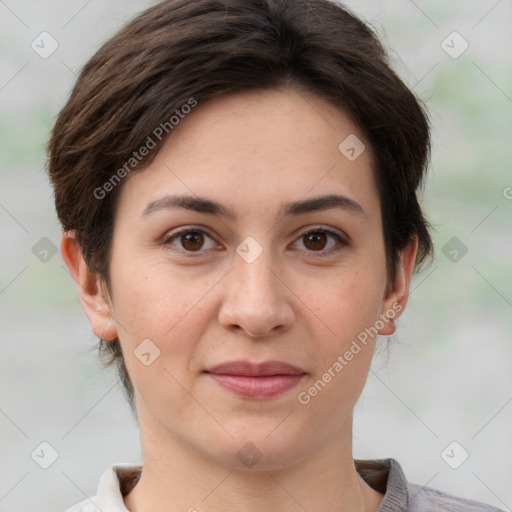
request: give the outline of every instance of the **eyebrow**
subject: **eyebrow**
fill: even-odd
[[[229,207],[213,200],[204,197],[184,195],[171,195],[160,198],[149,203],[142,212],[142,216],[146,216],[161,210],[166,210],[185,209],[199,213],[207,214],[219,217],[225,217],[233,220],[237,220],[237,213]],[[362,216],[366,216],[365,212],[361,205],[352,199],[342,195],[336,194],[330,194],[294,202],[286,203],[282,206],[285,216],[296,216],[314,212],[336,209],[354,213]]]

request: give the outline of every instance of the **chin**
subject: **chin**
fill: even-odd
[[[253,423],[250,419],[243,426],[239,424],[237,430],[233,424],[225,428],[234,436],[223,435],[215,441],[215,449],[211,451],[212,436],[209,440],[210,446],[208,450],[208,455],[222,464],[236,470],[266,471],[283,469],[299,462],[306,457],[309,452],[315,448],[314,439],[307,439],[297,431],[292,432],[289,425],[285,426],[282,418],[277,421],[264,421],[260,418]]]

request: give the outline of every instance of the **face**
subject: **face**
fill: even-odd
[[[110,319],[90,318],[97,336],[118,336],[135,390],[140,427],[178,442],[228,466],[241,467],[240,449],[262,453],[260,468],[278,468],[298,461],[343,435],[366,380],[376,340],[374,333],[389,334],[393,320],[403,308],[415,247],[398,270],[397,285],[386,295],[387,275],[379,200],[373,177],[371,153],[362,133],[343,112],[316,96],[287,90],[243,93],[217,98],[199,105],[179,123],[152,165],[130,176],[122,186],[117,207],[110,266],[111,280]],[[355,159],[346,156],[338,147],[347,137],[355,135],[367,148]]]

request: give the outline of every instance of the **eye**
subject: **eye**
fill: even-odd
[[[178,251],[189,253],[187,256],[195,252],[203,252],[199,250],[204,246],[205,236],[211,240],[213,239],[204,231],[199,229],[186,228],[166,237],[163,242],[165,246],[173,245],[175,240],[180,243],[181,247]],[[210,249],[214,247],[206,247]]]
[[[313,256],[328,256],[344,247],[348,245],[346,239],[334,231],[320,227],[309,231],[301,235],[297,241],[301,241],[306,248],[306,252],[318,253]],[[172,233],[163,240],[163,245],[173,247],[173,250],[184,253],[188,256],[194,256],[194,253],[201,253],[206,239],[214,240],[204,230],[196,228],[185,228],[175,233]],[[325,247],[330,236],[336,243],[332,244],[326,251]],[[216,244],[211,244],[205,249],[213,249]],[[181,247],[176,247],[175,243],[179,243]]]
[[[315,252],[319,253],[312,256],[328,256],[348,245],[348,241],[336,232],[319,227],[302,234],[299,239],[308,250],[306,252]],[[329,236],[338,243],[338,247],[335,243],[326,250],[325,249]]]

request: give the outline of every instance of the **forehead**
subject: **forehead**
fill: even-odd
[[[247,91],[217,97],[198,104],[189,114],[180,119],[151,165],[145,169],[130,176],[122,191],[120,200],[137,206],[141,212],[150,201],[154,201],[166,193],[179,193],[212,198],[224,203],[228,200],[233,210],[246,210],[257,211],[272,205],[276,201],[280,204],[311,196],[339,193],[371,208],[378,199],[373,178],[371,151],[361,131],[345,113],[330,103],[312,94],[289,89],[273,90]]]

